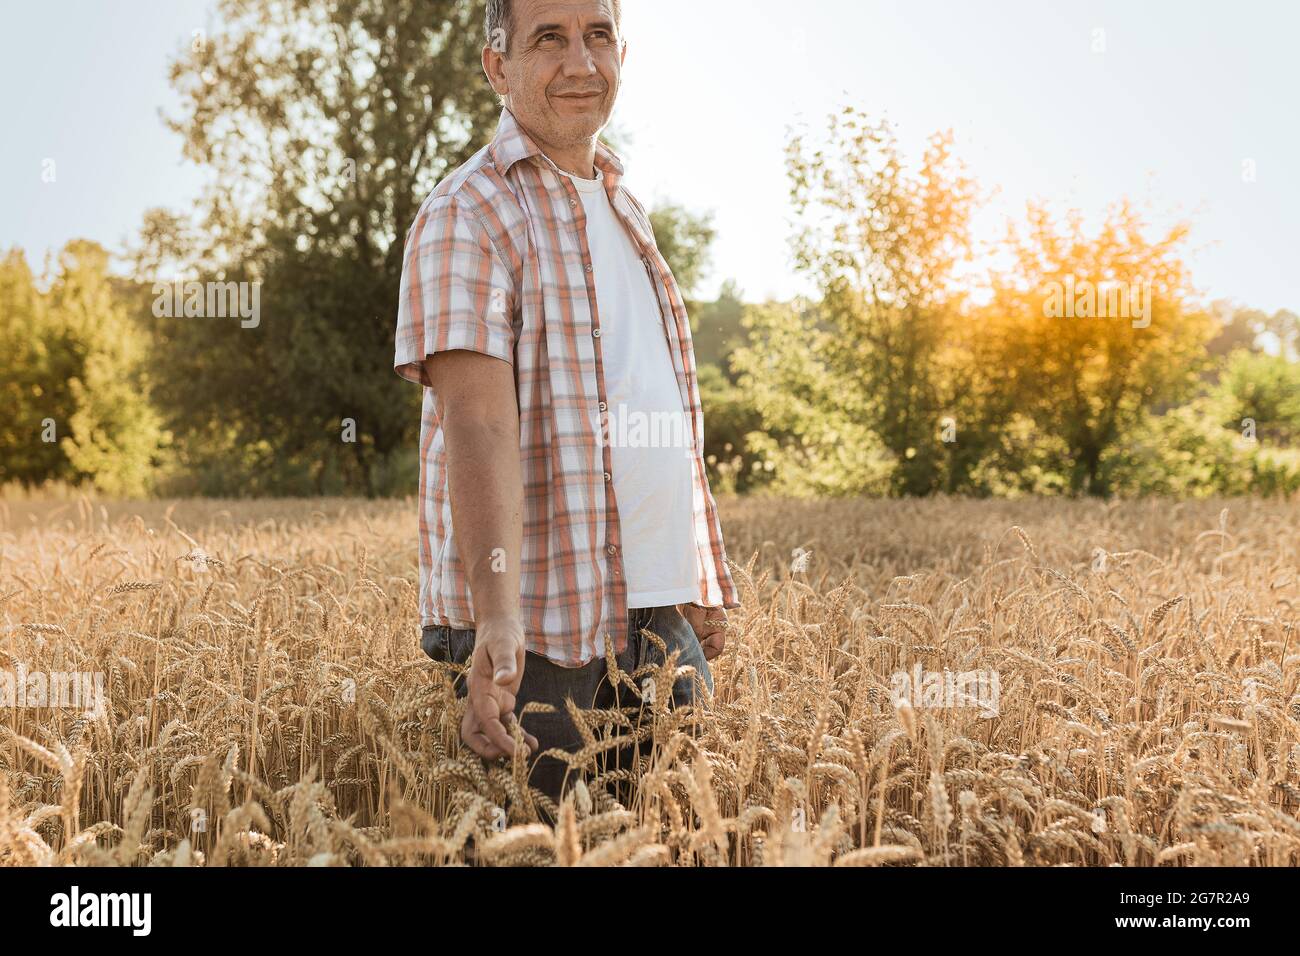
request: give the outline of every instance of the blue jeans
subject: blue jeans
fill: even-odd
[[[644,694],[650,689],[644,673],[633,679],[639,690],[633,691],[626,683],[609,681],[605,657],[597,658],[578,668],[564,668],[533,652],[527,652],[516,708],[517,716],[529,702],[543,702],[556,707],[556,713],[530,713],[519,717],[523,727],[538,739],[538,755],[554,747],[573,753],[582,748],[582,738],[563,704],[570,698],[581,709],[597,709],[642,708]],[[713,677],[695,632],[674,605],[633,610],[629,611],[627,649],[616,657],[618,668],[630,676],[645,667],[662,665],[668,652],[679,651],[678,666],[689,665],[695,669],[696,680],[684,675],[675,682],[672,691],[672,707],[701,702],[700,682],[713,694]],[[424,627],[421,647],[431,659],[464,666],[471,660],[476,631],[442,626]],[[531,769],[529,783],[558,803],[568,780],[568,764],[552,756],[537,756]],[[604,769],[629,769],[636,757],[630,748],[605,752]],[[456,695],[464,697],[467,691],[463,675],[455,680]],[[664,641],[663,652],[641,629],[647,629]]]

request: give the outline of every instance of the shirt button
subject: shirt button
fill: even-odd
[[[598,404],[599,411],[603,412],[607,411],[608,405],[603,401]]]
[[[593,272],[593,264],[586,264],[585,271],[589,274]]]
[[[612,481],[612,475],[606,471],[604,474],[604,479],[607,483]]]
[[[597,339],[601,337],[601,329],[597,328],[593,330],[593,337]]]
[[[572,207],[576,207],[577,203],[576,204],[576,200],[570,199],[568,204]]]
[[[607,550],[610,555],[615,555],[617,552],[617,546],[612,544],[608,546]]]

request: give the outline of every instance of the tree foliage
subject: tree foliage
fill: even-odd
[[[133,322],[109,272],[107,252],[97,244],[79,240],[68,243],[57,257],[56,270],[47,291],[40,291],[21,254],[11,252],[0,264],[0,348],[7,359],[0,367],[0,392],[7,412],[0,424],[0,482],[13,481],[29,486],[52,481],[87,482],[109,496],[140,496],[152,490],[168,438],[150,401],[147,340]]]
[[[409,460],[418,427],[418,392],[392,374],[392,334],[405,234],[427,192],[492,138],[500,108],[481,71],[483,0],[343,0],[326,4],[303,0],[221,0],[222,32],[198,37],[172,67],[172,82],[184,99],[181,115],[169,121],[185,138],[185,155],[213,173],[192,242],[179,243],[164,214],[152,215],[137,261],[156,264],[179,258],[207,279],[261,283],[261,322],[251,329],[224,319],[168,319],[157,326],[173,372],[161,389],[163,406],[174,423],[204,423],[198,431],[186,431],[183,452],[193,467],[218,478],[229,472],[237,492],[304,492],[359,488],[372,494],[391,489]]]

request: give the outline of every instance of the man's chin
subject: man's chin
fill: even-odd
[[[597,136],[607,123],[607,117],[596,113],[584,116],[560,115],[556,117],[556,130],[559,135],[567,144],[576,145],[589,141]]]

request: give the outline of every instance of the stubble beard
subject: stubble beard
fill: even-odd
[[[613,110],[613,99],[608,91],[600,109],[584,115],[562,114],[555,109],[554,102],[546,92],[540,93],[540,99],[527,99],[523,105],[527,108],[528,117],[534,118],[531,125],[526,117],[522,121],[525,126],[537,126],[528,130],[535,139],[543,140],[543,145],[557,149],[574,149],[592,146],[608,123]],[[512,109],[518,118],[520,111]]]
[[[555,113],[551,114],[553,127],[549,132],[554,146],[565,149],[584,147],[593,145],[608,122],[612,109],[607,111],[602,103],[601,108],[588,114],[563,116]]]

